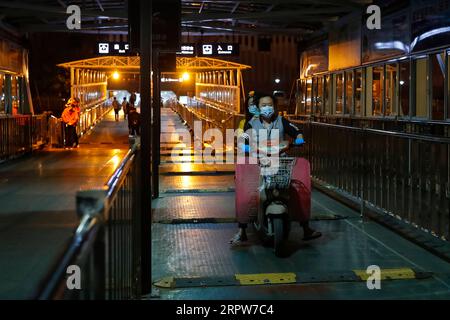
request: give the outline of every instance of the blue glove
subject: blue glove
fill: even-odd
[[[294,143],[294,145],[301,145],[305,143],[304,139],[302,138],[297,138]]]
[[[250,151],[250,145],[242,145],[242,151],[245,153],[249,153]]]

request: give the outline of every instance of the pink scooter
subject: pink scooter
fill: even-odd
[[[236,166],[236,209],[238,222],[243,223],[253,222],[255,228],[264,241],[273,241],[275,255],[280,256],[284,246],[289,237],[292,221],[304,222],[309,220],[311,204],[311,192],[310,169],[309,163],[306,159],[280,156],[290,148],[289,142],[283,141],[279,145],[258,147],[258,165],[246,164]],[[256,185],[252,180],[257,181]]]

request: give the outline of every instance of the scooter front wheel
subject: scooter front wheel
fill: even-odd
[[[281,256],[286,237],[285,233],[284,222],[283,218],[279,217],[272,219],[274,238],[274,247],[275,255],[277,256]]]

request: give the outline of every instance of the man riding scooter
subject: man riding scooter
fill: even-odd
[[[246,232],[247,224],[253,220],[255,215],[255,209],[259,205],[255,203],[258,198],[257,194],[260,170],[258,164],[238,164],[236,167],[236,212],[240,231],[229,241],[233,245],[237,245],[248,240]],[[304,236],[303,240],[308,241],[318,238],[323,234],[312,229],[309,225],[311,206],[311,187],[309,173],[309,163],[304,159],[298,159],[292,170],[292,180],[290,190],[291,197],[289,203],[290,210],[295,213],[294,218],[299,222],[302,227],[304,232]],[[285,134],[296,140],[293,143],[299,145],[304,143],[302,134],[298,127],[281,116],[276,113],[273,96],[267,95],[261,95],[258,101],[260,116],[252,119],[248,121],[244,129],[246,136],[254,135],[258,141],[260,132],[266,132],[269,138],[272,131],[278,130],[280,143],[284,138]],[[248,142],[242,146],[247,154],[251,151]]]

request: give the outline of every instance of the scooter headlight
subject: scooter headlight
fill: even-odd
[[[270,158],[266,157],[260,159],[260,166],[264,168],[270,167],[271,166],[271,162]]]
[[[273,189],[272,193],[274,197],[279,197],[280,193],[278,189]]]

